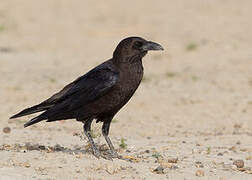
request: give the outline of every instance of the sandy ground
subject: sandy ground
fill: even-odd
[[[2,0],[0,4],[0,126],[0,179],[109,179],[213,179],[221,180],[240,179],[252,179],[252,50],[251,46],[252,40],[252,0],[233,0],[155,1],[84,1],[50,0],[38,1]],[[144,58],[145,76],[141,86],[128,104],[117,114],[111,126],[110,136],[119,153],[128,160],[116,160],[97,159],[90,153],[86,138],[82,134],[82,124],[72,120],[50,123],[42,122],[24,130],[23,124],[34,115],[8,121],[8,117],[24,108],[38,103],[59,90],[68,83],[110,57],[118,42],[122,39],[133,34],[161,43],[165,49],[165,52],[151,52]],[[105,154],[106,148],[104,140],[100,133],[101,124],[93,124],[95,140]],[[239,165],[236,160],[242,160]]]

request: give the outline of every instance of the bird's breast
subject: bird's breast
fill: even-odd
[[[124,67],[124,69],[120,71],[119,75],[119,79],[118,81],[111,91],[101,98],[99,102],[94,104],[97,110],[99,110],[103,109],[103,113],[114,112],[114,113],[121,109],[129,100],[135,92],[137,88],[138,88],[143,76],[143,69],[141,65],[140,66],[131,68],[129,67]]]
[[[124,68],[120,73],[118,85],[116,88],[116,92],[115,93],[121,98],[118,98],[120,102],[126,103],[134,93],[138,87],[142,79],[143,75],[143,68],[141,64],[138,64],[132,67],[130,66]]]

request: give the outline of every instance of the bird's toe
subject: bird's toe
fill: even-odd
[[[93,153],[95,157],[99,159],[101,156],[101,154],[99,150],[97,149],[93,149]]]
[[[116,158],[120,159],[120,157],[116,151],[111,151],[111,156],[112,158]]]

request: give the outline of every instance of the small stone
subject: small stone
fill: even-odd
[[[11,128],[9,127],[4,127],[3,130],[3,132],[7,134],[11,132]]]
[[[250,169],[249,169],[245,171],[245,173],[250,174],[252,174],[252,170]]]
[[[240,149],[240,151],[245,152],[250,152],[251,153],[252,152],[252,148],[244,148]]]
[[[150,150],[145,150],[145,153],[150,153]]]
[[[73,132],[73,136],[78,136],[81,135],[77,132]]]
[[[198,161],[195,162],[195,167],[200,168],[204,168],[204,166],[202,162]]]
[[[128,160],[128,161],[137,163],[140,162],[140,159],[136,157],[132,156],[124,156],[123,159]]]
[[[170,168],[171,169],[173,165],[171,164],[173,163],[164,162],[166,161],[162,161],[160,162],[159,162],[161,167],[166,168]]]
[[[178,166],[174,165],[172,165],[170,169],[175,170],[179,168]]]
[[[41,150],[45,150],[47,148],[43,145],[40,145],[37,147]]]
[[[237,170],[243,172],[247,170],[246,168],[237,168]]]
[[[164,174],[164,168],[162,166],[158,166],[157,168],[152,171],[158,174]]]
[[[236,160],[232,163],[238,168],[243,168],[244,166],[244,161],[242,160]]]
[[[230,151],[236,152],[236,147],[235,146],[231,146],[233,147],[229,148]]]
[[[199,177],[203,177],[205,175],[203,170],[197,170],[195,174],[195,175]]]
[[[171,158],[173,159],[168,159],[168,162],[171,163],[177,163],[178,162],[178,158]]]
[[[64,147],[60,146],[62,145],[57,144],[53,147],[54,151],[64,151]]]
[[[81,147],[79,145],[75,145],[74,148],[76,150],[81,150]]]
[[[218,153],[217,156],[223,156],[223,153]]]
[[[25,148],[29,151],[35,150],[34,149],[34,148],[32,144],[30,143],[25,143]]]
[[[175,126],[178,128],[182,128],[184,126],[180,125]]]
[[[238,129],[242,128],[242,124],[234,124],[234,128]]]
[[[102,144],[99,148],[100,151],[107,151],[108,149],[109,148],[105,145],[107,144]]]
[[[26,163],[23,163],[24,167],[29,168],[31,166],[28,162],[24,162]]]

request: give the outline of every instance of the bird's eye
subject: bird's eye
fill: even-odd
[[[142,47],[143,43],[140,41],[136,41],[134,44],[135,49],[136,48],[138,48]]]

